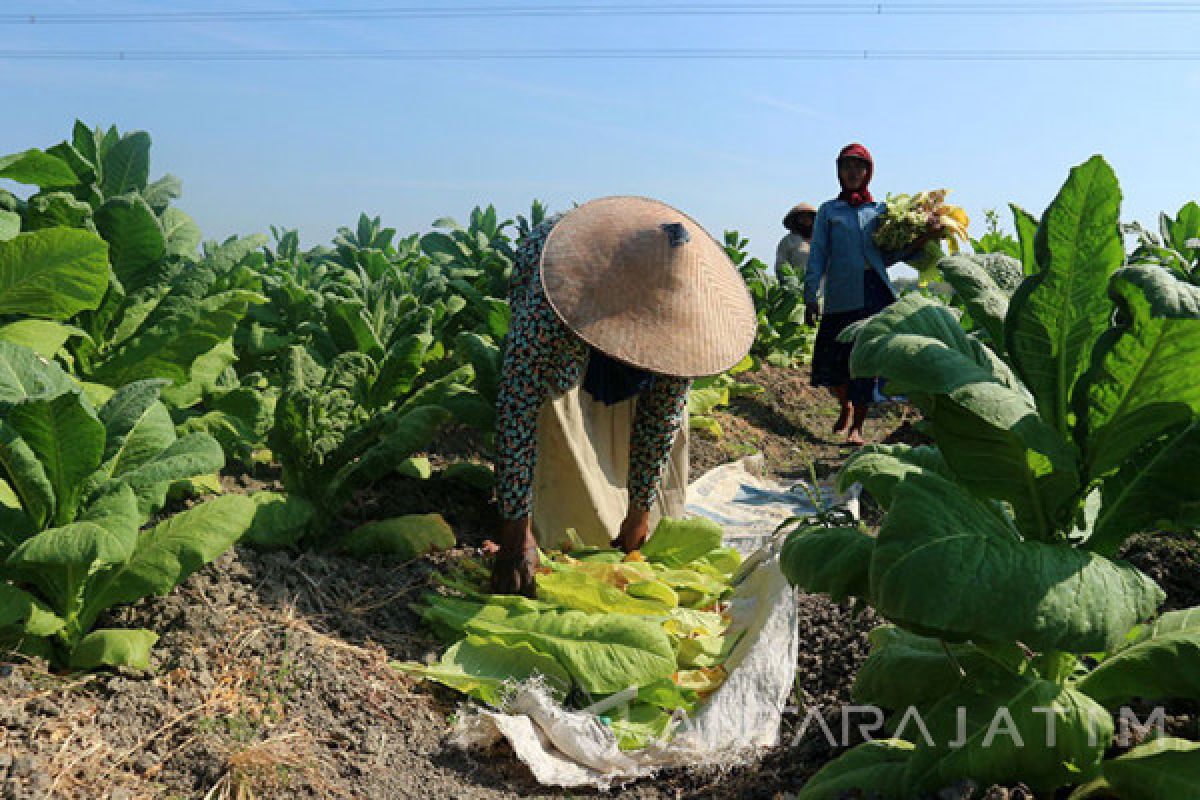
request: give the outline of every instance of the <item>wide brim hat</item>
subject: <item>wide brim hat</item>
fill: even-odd
[[[801,202],[791,208],[785,215],[783,219],[783,225],[790,229],[791,227],[790,221],[802,214],[807,213],[817,215],[817,208],[811,204],[806,202]]]
[[[588,345],[621,362],[654,373],[683,377],[716,375],[736,365],[747,355],[755,337],[756,319],[752,299],[738,271],[721,246],[701,226],[683,212],[654,199],[631,196],[613,196],[590,201],[565,214],[553,228],[542,248],[540,275],[548,301],[566,326]]]

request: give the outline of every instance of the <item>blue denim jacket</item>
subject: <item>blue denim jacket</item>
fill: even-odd
[[[887,267],[899,261],[901,254],[881,252],[873,240],[872,235],[886,206],[883,202],[867,203],[854,208],[843,200],[833,199],[822,204],[817,212],[804,283],[804,298],[807,303],[815,303],[823,280],[825,313],[859,310],[864,307],[864,270],[869,267],[877,272],[894,297],[896,293],[887,274]]]

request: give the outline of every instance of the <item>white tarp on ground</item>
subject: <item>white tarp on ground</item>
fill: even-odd
[[[518,687],[503,713],[479,708],[463,715],[455,739],[462,747],[489,746],[504,738],[544,786],[605,788],[639,778],[669,766],[740,764],[757,749],[777,745],[783,711],[793,683],[798,646],[795,595],[778,568],[780,540],[770,538],[776,527],[786,518],[814,512],[813,500],[839,500],[857,511],[857,497],[833,498],[829,487],[789,487],[758,475],[763,459],[755,456],[714,469],[689,486],[687,512],[708,517],[725,526],[727,543],[749,555],[730,602],[731,621],[729,635],[745,632],[725,663],[729,678],[704,703],[694,718],[680,720],[669,742],[633,752],[620,752],[615,736],[597,714],[564,709],[537,685]]]

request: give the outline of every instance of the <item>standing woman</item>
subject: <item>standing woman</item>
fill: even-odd
[[[937,231],[932,229],[901,252],[881,252],[872,238],[886,204],[874,201],[868,187],[873,174],[873,161],[867,148],[857,142],[843,148],[836,159],[837,173],[841,189],[839,196],[820,205],[816,216],[804,285],[806,324],[813,325],[820,319],[812,363],[812,386],[830,388],[840,404],[840,413],[833,429],[835,434],[846,433],[848,444],[864,444],[862,429],[875,392],[876,378],[851,379],[849,365],[852,344],[838,342],[837,337],[849,324],[874,315],[897,299],[886,268],[918,252],[927,242],[937,238]],[[823,308],[818,305],[818,295],[823,293]]]
[[[658,201],[637,197],[611,197],[594,200],[537,226],[519,247],[509,289],[512,320],[506,343],[498,401],[496,442],[499,509],[504,520],[492,575],[492,591],[534,596],[538,545],[557,546],[569,527],[586,546],[616,546],[628,553],[643,546],[655,517],[682,515],[687,480],[686,406],[692,378],[720,373],[742,360],[753,342],[756,320],[752,300],[737,270],[718,243],[686,215]]]

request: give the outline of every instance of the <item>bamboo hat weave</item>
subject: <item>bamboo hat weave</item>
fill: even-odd
[[[544,245],[540,265],[541,278],[549,302],[568,328],[591,346],[617,360],[650,372],[681,377],[698,377],[717,374],[737,364],[748,353],[757,329],[752,299],[738,271],[719,244],[691,217],[657,200],[630,196],[615,196],[590,201],[567,213],[553,228]]]

